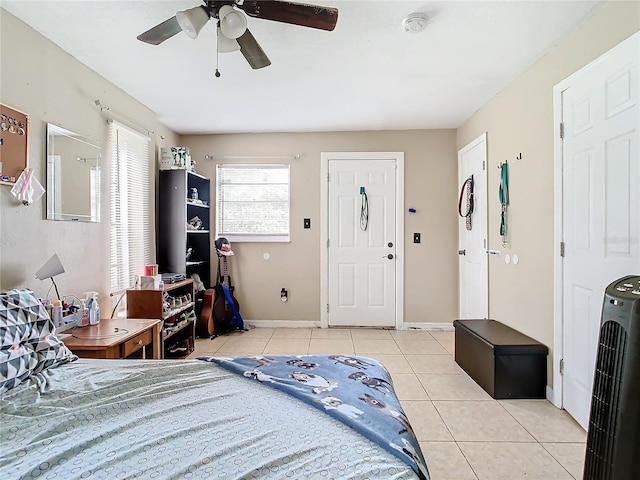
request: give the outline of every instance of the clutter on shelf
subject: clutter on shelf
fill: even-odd
[[[165,147],[161,148],[160,163],[160,170],[164,170],[183,169],[191,171],[195,171],[195,162],[191,160],[190,152],[188,147],[175,146],[173,147]]]

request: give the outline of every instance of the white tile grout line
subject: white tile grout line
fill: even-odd
[[[460,442],[455,441],[455,443],[457,447],[461,453],[463,457],[469,466],[476,479],[479,479],[478,473],[476,472],[471,463],[460,446],[459,443]]]
[[[527,429],[509,410],[504,407],[501,402],[497,401],[504,410],[534,439],[536,444],[540,446],[553,460],[557,462],[560,467],[565,470],[570,477],[575,478],[560,461],[545,448],[540,441],[538,441],[534,434]],[[570,442],[573,443],[581,443],[579,442]],[[558,443],[558,442],[549,442],[552,443]],[[519,442],[512,442],[515,443],[521,443]],[[559,442],[560,444],[564,442]]]
[[[479,479],[478,475],[461,448],[441,414],[439,410],[434,406],[433,401],[422,383],[419,379],[417,375],[418,375],[414,368],[408,360],[405,353],[401,350],[404,360],[408,363],[416,378],[427,395],[432,407],[435,411],[447,431],[451,437],[457,448],[460,452],[472,473],[477,480]],[[444,348],[446,349],[442,343],[438,341],[435,337],[432,337]],[[397,345],[399,348],[401,347]],[[428,463],[427,466],[428,469]]]
[[[579,480],[581,479],[576,479],[568,470],[544,445],[544,444],[540,443],[541,447],[557,462],[561,465],[561,467],[565,469],[569,475],[570,476],[575,480]],[[547,443],[564,443],[562,442],[544,442]],[[580,442],[564,442],[567,443],[582,443]]]

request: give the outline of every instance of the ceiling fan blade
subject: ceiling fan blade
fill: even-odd
[[[240,47],[241,52],[252,68],[257,69],[263,68],[271,65],[271,62],[249,30],[247,29],[243,35],[236,39]]]
[[[237,5],[248,15],[255,18],[270,20],[297,25],[330,31],[334,30],[338,17],[338,10],[337,8],[275,0],[245,0],[243,4]]]
[[[158,45],[168,39],[180,32],[181,32],[181,28],[177,21],[176,17],[174,16],[143,33],[138,36],[137,39],[143,42],[155,45]]]

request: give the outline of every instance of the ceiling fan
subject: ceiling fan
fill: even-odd
[[[265,67],[271,64],[269,59],[247,27],[247,20],[245,14],[251,17],[330,31],[334,30],[339,13],[337,8],[275,0],[205,0],[204,4],[184,11],[177,12],[175,16],[153,27],[136,38],[142,42],[157,45],[182,31],[191,38],[195,39],[200,31],[211,18],[217,23],[218,52],[229,52],[239,49],[252,68],[257,69]]]

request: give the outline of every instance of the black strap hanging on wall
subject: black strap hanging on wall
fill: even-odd
[[[360,187],[361,202],[360,221],[360,227],[362,231],[366,231],[368,227],[369,223],[369,214],[368,197],[364,187]]]
[[[472,220],[471,216],[474,210],[474,179],[472,175],[466,179],[461,188],[458,205],[458,211],[460,216],[466,219],[466,230],[472,230]],[[462,211],[462,203],[466,192],[466,210],[464,214]]]

